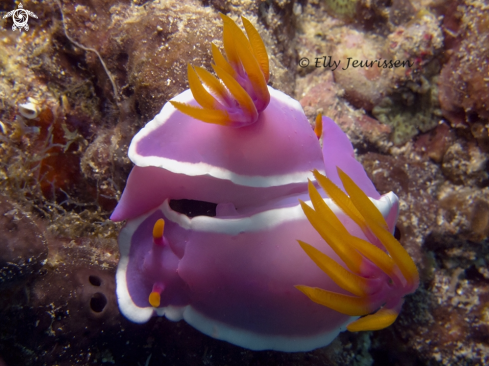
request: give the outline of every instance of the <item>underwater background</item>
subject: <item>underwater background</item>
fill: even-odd
[[[29,17],[29,29],[12,30],[13,20],[5,15],[20,6],[19,2],[0,0],[0,366],[31,365],[432,365],[489,365],[489,100],[489,0],[254,0],[164,1],[123,0],[49,1],[22,1],[22,7],[37,15]],[[418,291],[407,297],[398,320],[388,328],[376,332],[343,333],[328,346],[310,352],[288,353],[249,350],[205,336],[182,321],[174,323],[164,318],[153,318],[146,324],[133,324],[120,314],[115,293],[115,272],[119,257],[117,235],[123,224],[109,221],[133,165],[126,155],[131,138],[172,98],[187,88],[187,62],[211,70],[210,42],[222,47],[220,11],[236,20],[241,14],[251,20],[264,40],[270,59],[270,85],[299,100],[312,124],[318,111],[335,120],[350,137],[359,159],[380,193],[395,192],[401,201],[396,234],[417,265],[421,280]],[[206,206],[183,209],[191,216],[206,214]]]

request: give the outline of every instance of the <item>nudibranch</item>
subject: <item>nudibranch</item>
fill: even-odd
[[[246,34],[227,16],[221,15],[224,23],[223,42],[226,58],[213,44],[214,70],[219,79],[202,68],[188,66],[189,89],[172,99],[133,139],[129,148],[129,157],[135,163],[120,201],[111,218],[116,221],[127,220],[118,238],[121,256],[116,275],[119,307],[128,319],[141,323],[156,315],[175,321],[182,319],[205,334],[253,350],[305,351],[327,345],[343,330],[357,331],[379,329],[392,323],[400,310],[404,295],[414,291],[418,283],[417,271],[410,257],[392,235],[400,206],[393,192],[381,196],[355,158],[353,148],[348,138],[330,118],[320,117],[314,132],[297,101],[267,85],[269,75],[268,56],[261,37],[248,20],[242,18]],[[172,201],[184,199],[216,204],[215,216],[188,216],[172,208]],[[316,134],[323,138],[322,149]]]
[[[404,296],[415,291],[419,284],[419,276],[416,266],[407,252],[395,238],[383,214],[355,182],[339,168],[337,168],[346,193],[341,190],[328,178],[315,171],[314,175],[331,201],[324,200],[313,184],[309,182],[309,194],[314,210],[301,200],[301,205],[306,216],[310,222],[330,247],[343,262],[346,268],[315,247],[299,240],[300,245],[310,257],[336,284],[350,294],[344,294],[318,288],[300,285],[296,287],[314,301],[346,315],[355,316],[365,316],[347,325],[347,329],[351,331],[376,330],[382,329],[392,324],[400,312]],[[333,203],[363,231],[364,238],[353,236],[331,207]]]

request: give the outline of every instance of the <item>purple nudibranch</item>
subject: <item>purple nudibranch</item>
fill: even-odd
[[[247,35],[227,16],[221,15],[224,22],[223,41],[227,59],[213,45],[214,67],[218,79],[204,69],[188,67],[190,89],[173,98],[133,139],[129,148],[129,157],[135,163],[120,201],[111,218],[116,221],[128,220],[119,237],[121,257],[116,276],[118,302],[122,313],[133,322],[144,323],[157,314],[174,321],[183,319],[206,335],[254,350],[306,351],[327,345],[342,331],[376,330],[391,325],[400,312],[404,296],[415,291],[420,280],[413,261],[392,234],[397,220],[399,205],[397,196],[391,192],[381,196],[354,155],[353,148],[348,138],[330,118],[322,117],[322,148],[299,103],[283,93],[267,85],[269,73],[266,49],[258,33],[248,20],[242,18]],[[217,203],[216,217],[198,216],[191,218],[172,209],[169,201],[185,199]]]

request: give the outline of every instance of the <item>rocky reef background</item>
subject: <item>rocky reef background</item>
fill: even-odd
[[[485,0],[185,0],[130,0],[24,1],[22,6],[39,16],[29,20],[30,31],[12,31],[12,18],[0,19],[0,365],[81,365],[104,364],[129,365],[276,365],[480,365],[489,364],[489,60],[489,2]],[[126,154],[131,137],[160,110],[165,102],[187,88],[186,62],[211,69],[210,42],[221,45],[221,21],[217,12],[248,17],[261,33],[271,58],[271,85],[300,100],[311,122],[320,111],[336,120],[352,139],[358,156],[381,193],[395,191],[402,202],[397,234],[421,270],[421,285],[416,293],[407,298],[399,320],[392,326],[379,332],[342,333],[330,346],[307,353],[254,352],[206,337],[183,322],[174,323],[158,317],[143,325],[132,324],[121,316],[116,303],[114,274],[118,259],[116,236],[120,226],[107,219],[119,198],[132,165]],[[411,60],[413,67],[388,69],[359,67],[342,70],[349,56],[355,59]],[[16,8],[19,2],[1,1],[0,16]],[[342,61],[341,68],[323,67],[323,56]]]

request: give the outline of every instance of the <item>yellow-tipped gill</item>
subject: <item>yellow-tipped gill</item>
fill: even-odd
[[[375,313],[368,315],[357,320],[351,323],[347,327],[347,329],[352,332],[365,331],[370,331],[383,329],[393,324],[397,317],[399,313],[395,310],[391,309],[386,309],[382,308]]]
[[[418,287],[419,277],[415,264],[407,252],[391,233],[382,214],[356,183],[338,168],[339,175],[347,195],[329,179],[317,171],[313,172],[316,179],[334,203],[355,223],[364,231],[375,237],[381,248],[365,240],[351,235],[319,193],[313,184],[309,181],[309,193],[314,209],[301,201],[302,208],[310,223],[344,263],[347,269],[328,256],[312,246],[299,240],[299,244],[308,256],[340,287],[352,295],[342,294],[318,288],[301,285],[294,286],[315,302],[348,316],[365,316],[348,325],[348,330],[353,331],[376,330],[390,326],[398,316],[404,295],[411,293]]]
[[[204,122],[227,126],[240,127],[252,124],[258,120],[259,115],[269,104],[270,96],[267,84],[269,77],[269,59],[263,41],[257,31],[248,19],[242,17],[243,22],[248,38],[235,22],[225,14],[220,14],[223,21],[223,43],[227,58],[222,55],[217,46],[212,45],[212,52],[215,64],[212,66],[219,79],[207,71],[201,68],[194,68],[188,64],[188,75],[189,85],[195,100],[201,107],[175,101],[169,101],[177,110],[189,116]]]
[[[418,271],[414,262],[408,253],[396,239],[388,229],[387,224],[381,213],[370,200],[367,196],[355,183],[351,178],[338,168],[338,174],[353,204],[364,219],[369,229],[380,241],[384,247],[389,253],[396,265],[399,269],[407,282],[407,286],[413,290],[419,285],[419,276]]]

